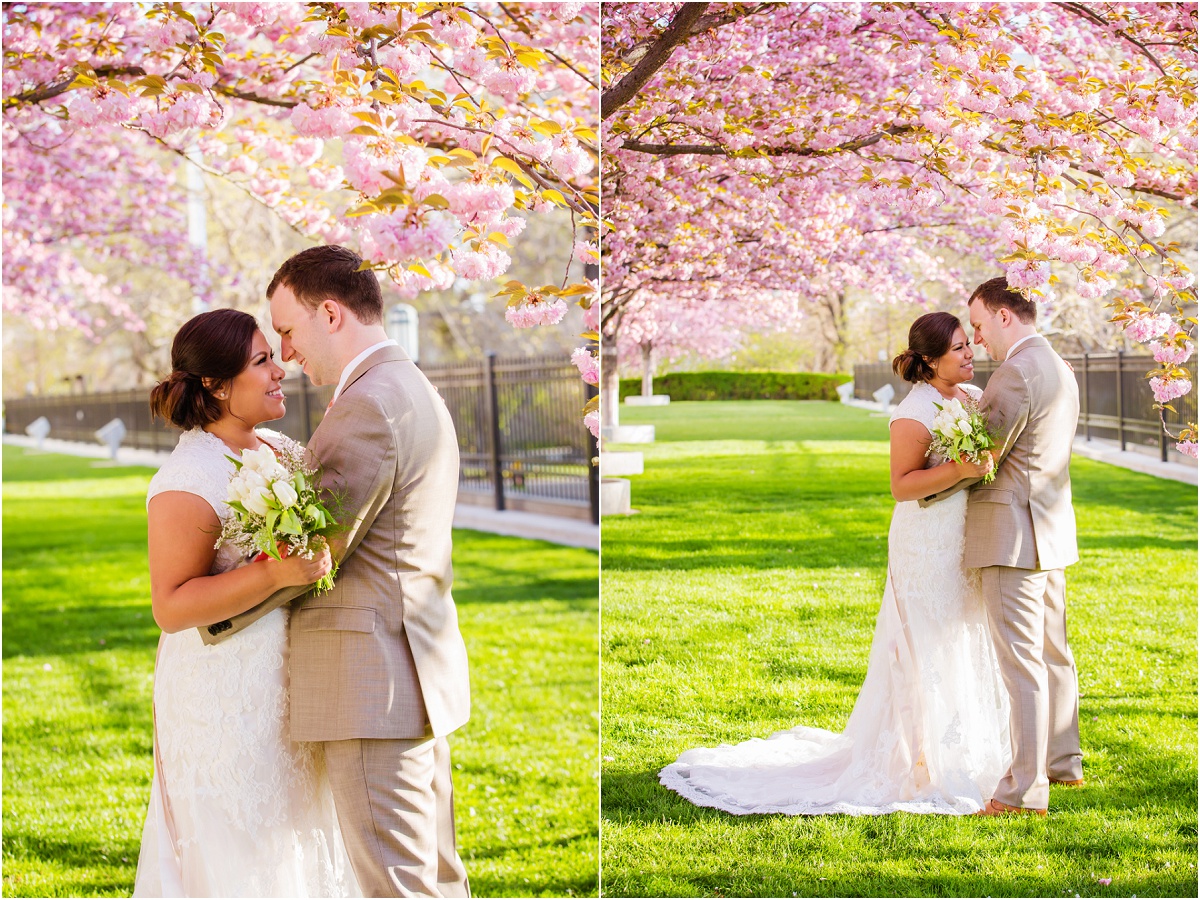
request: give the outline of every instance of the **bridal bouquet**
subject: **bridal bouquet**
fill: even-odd
[[[934,403],[939,412],[935,416],[932,428],[933,440],[925,455],[935,453],[945,459],[960,462],[965,458],[974,463],[982,463],[985,452],[995,446],[995,442],[987,429],[987,422],[974,402],[955,399],[945,405]],[[995,467],[983,477],[983,483],[991,483],[995,477]]]
[[[336,520],[322,502],[318,488],[318,468],[307,461],[302,448],[297,445],[287,445],[280,450],[278,458],[270,447],[244,451],[240,460],[229,456],[236,469],[227,491],[228,506],[236,513],[226,519],[217,546],[226,541],[243,550],[248,556],[257,552],[259,559],[267,557],[281,559],[278,544],[285,544],[289,555],[298,554],[308,560],[338,528]],[[337,569],[335,562],[334,570],[315,585],[317,594],[331,589]]]

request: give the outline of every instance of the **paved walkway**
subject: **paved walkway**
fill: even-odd
[[[598,550],[600,545],[600,527],[583,520],[517,511],[497,511],[488,507],[459,503],[455,508],[454,527],[550,542],[556,544]],[[46,438],[42,446],[43,451],[106,460],[110,457],[109,451],[103,446]],[[169,452],[126,448],[119,451],[117,464],[158,467],[168,458]],[[3,443],[30,448],[37,447],[35,439],[22,435],[3,434]]]
[[[1122,452],[1117,441],[1097,438],[1088,441],[1083,437],[1076,437],[1072,452],[1082,457],[1107,463],[1138,472],[1193,485],[1198,485],[1197,461],[1176,451],[1172,445],[1168,451],[1168,462],[1162,462],[1157,447],[1135,447],[1127,444],[1127,449]],[[884,410],[878,402],[854,399],[844,404],[882,415]]]

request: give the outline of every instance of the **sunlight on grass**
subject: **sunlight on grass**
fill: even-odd
[[[158,631],[150,615],[146,552],[145,492],[152,471],[4,447],[4,895],[8,896],[128,896],[132,886],[151,773],[151,688]],[[476,896],[595,896],[597,892],[597,559],[588,551],[468,531],[455,531],[455,597],[471,663],[473,714],[468,725],[452,736],[459,843]]]
[[[885,576],[890,514],[886,419],[836,404],[753,401],[741,403],[680,403],[658,408],[621,408],[623,424],[655,423],[657,443],[618,448],[645,451],[645,475],[632,477],[633,516],[604,519],[603,604],[603,887],[607,896],[1193,896],[1197,857],[1196,488],[1078,459],[1072,469],[1082,560],[1068,570],[1069,629],[1079,667],[1086,787],[1052,789],[1049,819],[1000,821],[900,814],[882,817],[737,817],[693,806],[657,784],[657,771],[689,747],[758,738],[800,723],[842,730],[861,685]]]

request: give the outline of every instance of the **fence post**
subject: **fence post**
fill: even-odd
[[[590,430],[585,429],[588,435],[587,454],[589,505],[593,524],[599,524],[600,518],[600,472],[598,462],[599,451],[597,439],[591,434]],[[599,391],[597,386],[585,383],[585,402],[598,395]]]
[[[1085,429],[1085,438],[1089,443],[1092,439],[1091,432],[1090,409],[1089,368],[1089,353],[1085,352],[1083,355],[1082,378],[1083,384],[1083,414]]]
[[[492,449],[492,472],[494,483],[495,509],[501,511],[506,510],[501,445],[501,433],[499,417],[498,394],[495,372],[496,352],[490,351],[485,356],[485,386],[488,403]]]
[[[1124,350],[1118,350],[1116,368],[1116,392],[1118,427],[1118,439],[1121,452],[1126,450],[1126,446],[1123,409],[1123,384]]]

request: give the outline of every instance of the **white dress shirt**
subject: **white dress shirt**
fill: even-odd
[[[348,363],[344,368],[332,399],[330,405],[336,401],[342,391],[349,376],[355,368],[365,359],[376,351],[384,347],[391,346],[398,346],[397,341],[389,339],[371,346],[364,350]]]

